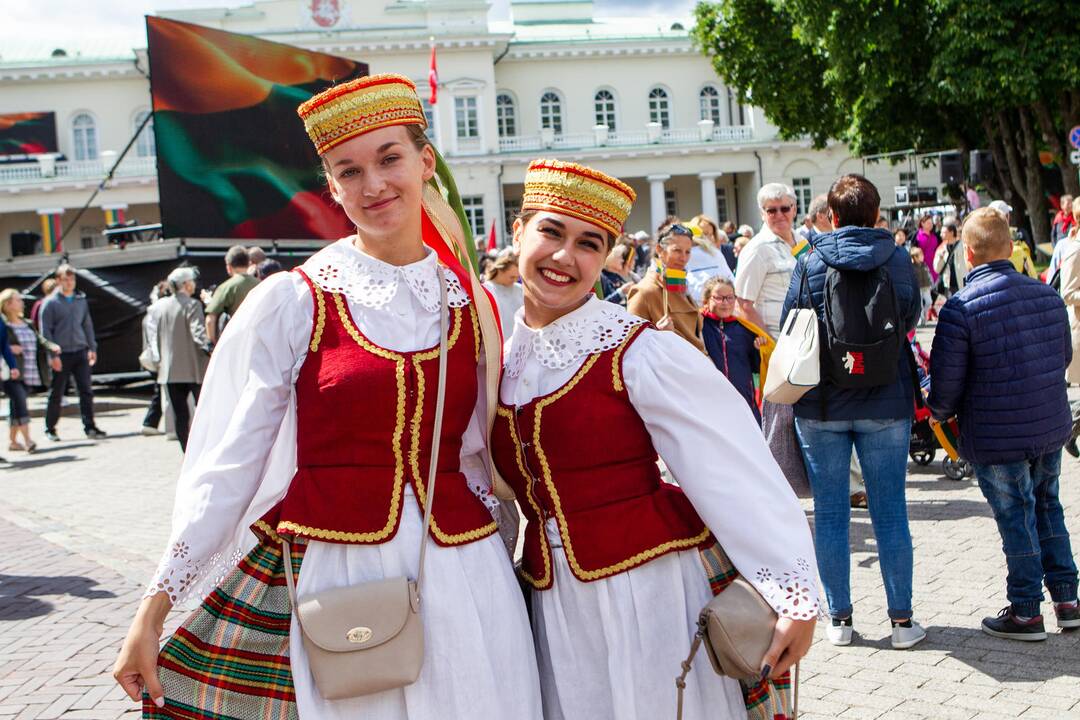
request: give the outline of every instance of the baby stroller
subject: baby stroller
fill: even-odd
[[[973,469],[969,462],[960,458],[957,450],[959,437],[958,425],[954,417],[941,424],[933,418],[925,401],[930,389],[929,356],[924,352],[912,333],[909,340],[916,362],[923,402],[916,400],[909,447],[909,456],[918,466],[928,466],[933,462],[938,449],[945,449],[946,456],[942,462],[942,469],[946,477],[955,482],[973,475]]]

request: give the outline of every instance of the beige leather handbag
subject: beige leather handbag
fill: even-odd
[[[283,541],[285,575],[291,604],[301,631],[304,646],[317,688],[323,697],[332,700],[362,696],[408,685],[415,682],[422,668],[424,652],[423,628],[420,615],[421,585],[433,505],[445,395],[447,352],[448,313],[446,280],[439,271],[441,300],[439,374],[436,411],[427,486],[427,495],[417,575],[415,579],[396,577],[313,593],[300,597],[296,595],[289,543]]]
[[[714,670],[718,674],[741,680],[760,681],[762,662],[771,643],[778,616],[749,581],[740,576],[708,602],[699,615],[698,628],[693,640],[689,656],[682,664],[682,673],[675,679],[678,690],[678,720],[682,718],[685,681],[694,658],[703,643]],[[793,701],[792,720],[796,719],[798,704],[798,665],[796,665],[793,680]]]

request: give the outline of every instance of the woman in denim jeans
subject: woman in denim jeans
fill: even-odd
[[[30,419],[27,403],[28,387],[42,384],[37,363],[38,345],[45,347],[53,354],[50,363],[54,370],[59,371],[59,346],[46,340],[23,318],[24,304],[18,291],[10,288],[0,292],[0,314],[15,363],[11,379],[4,381],[4,389],[10,400],[9,450],[34,452],[36,445],[31,438],[29,429]],[[18,438],[21,433],[24,443],[19,443]]]
[[[906,510],[905,481],[914,392],[909,361],[901,348],[895,379],[889,384],[857,389],[841,387],[826,378],[794,406],[795,423],[814,497],[816,555],[833,622],[826,629],[826,638],[835,645],[850,645],[853,629],[850,589],[850,504],[849,471],[853,447],[862,465],[868,502],[888,604],[888,615],[892,625],[892,647],[908,649],[925,638],[925,631],[912,620],[913,551]],[[916,327],[921,303],[910,257],[886,229],[876,228],[880,198],[874,185],[858,174],[839,177],[827,194],[835,231],[817,236],[813,248],[796,266],[784,305],[784,315],[793,308],[812,306],[822,318],[828,267],[849,271],[867,271],[884,266],[896,294],[898,317],[906,333]]]

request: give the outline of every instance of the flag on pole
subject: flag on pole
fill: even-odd
[[[41,220],[43,252],[47,254],[63,252],[60,240],[62,236],[62,216],[64,212],[63,208],[47,208],[36,210]]]
[[[489,234],[487,245],[487,249],[489,252],[493,252],[497,250],[496,225],[494,219],[491,224],[491,228]]]
[[[434,105],[437,103],[437,97],[438,77],[436,53],[436,47],[434,41],[434,37],[431,37],[431,48],[429,68],[429,77],[428,77],[430,89],[429,104]]]

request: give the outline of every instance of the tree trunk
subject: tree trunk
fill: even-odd
[[[1052,113],[1049,107],[1043,100],[1033,103],[1033,110],[1041,131],[1051,151],[1055,157],[1055,161],[1061,174],[1064,190],[1068,194],[1074,197],[1080,196],[1080,179],[1078,175],[1077,166],[1070,162],[1068,155],[1070,148],[1062,140],[1063,135],[1068,134],[1068,125],[1064,134],[1056,124]]]
[[[1028,107],[1022,107],[1018,110],[1021,132],[1021,139],[1024,156],[1024,166],[1028,192],[1024,193],[1032,229],[1034,244],[1051,242],[1051,220],[1043,183],[1041,163],[1039,159],[1038,136]]]

